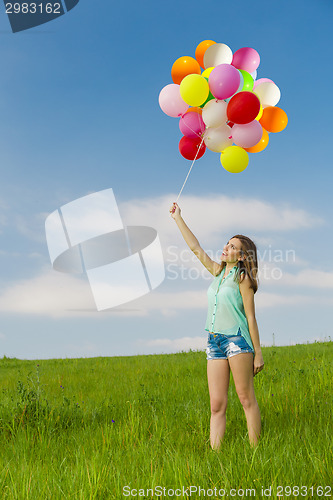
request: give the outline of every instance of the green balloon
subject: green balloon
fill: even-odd
[[[213,99],[215,99],[215,98],[209,90],[209,94],[205,102],[201,105],[198,107],[202,108],[204,107],[206,103]],[[208,83],[208,78],[204,77],[207,81]]]
[[[242,89],[242,91],[251,91],[253,90],[254,80],[252,76],[247,72],[244,70],[239,70],[243,76],[244,82]]]

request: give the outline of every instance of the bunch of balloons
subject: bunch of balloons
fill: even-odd
[[[248,152],[253,153],[263,151],[268,145],[270,132],[280,132],[287,126],[288,118],[285,112],[277,106],[281,95],[279,88],[273,81],[267,78],[256,79],[260,56],[255,49],[247,47],[240,48],[234,54],[226,44],[204,39],[196,48],[195,57],[186,56],[178,58],[174,63],[171,70],[173,83],[165,86],[159,94],[159,103],[163,112],[170,116],[179,118],[179,128],[183,135],[179,144],[180,153],[187,159],[194,160],[203,156],[207,148],[221,154],[221,164],[228,171],[234,173],[241,172],[247,167],[249,160]]]

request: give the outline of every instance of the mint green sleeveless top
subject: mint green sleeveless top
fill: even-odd
[[[253,346],[249,331],[242,298],[239,288],[239,284],[234,279],[237,266],[234,267],[225,278],[224,275],[224,268],[219,275],[215,277],[207,291],[208,301],[208,311],[205,330],[214,333],[220,333],[226,335],[237,335],[239,331],[251,348],[253,348]]]

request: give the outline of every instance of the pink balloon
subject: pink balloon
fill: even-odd
[[[262,83],[266,82],[270,82],[274,83],[271,79],[265,78],[261,78],[255,81],[254,82],[253,90],[254,90],[256,86]]]
[[[209,76],[209,80],[208,80],[211,93],[212,93],[215,98],[221,100],[230,97],[237,91],[240,84],[240,74],[235,67],[229,64],[220,64],[213,69]]]
[[[236,145],[244,148],[248,148],[256,145],[260,141],[262,137],[263,131],[261,124],[256,119],[246,124],[241,125],[236,123],[232,128],[232,139]]]
[[[203,121],[202,116],[198,113],[194,112],[190,112],[185,114],[180,118],[179,125],[180,130],[184,136],[191,138],[197,138],[201,136],[205,129],[205,125]]]
[[[169,84],[162,89],[159,95],[159,104],[163,112],[169,116],[173,117],[177,117],[181,116],[185,113],[189,106],[189,105],[182,100],[180,93],[180,85],[176,84]]]
[[[250,73],[257,69],[260,63],[260,57],[258,53],[255,49],[248,47],[244,47],[237,50],[233,55],[233,59],[231,64],[236,68],[246,71]]]

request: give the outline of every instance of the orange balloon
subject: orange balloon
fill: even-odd
[[[288,120],[287,114],[280,107],[269,106],[263,109],[263,114],[259,121],[261,124],[267,131],[275,133],[281,131],[287,126]]]
[[[196,112],[200,114],[201,116],[202,114],[202,108],[198,107],[189,107],[185,113],[185,114],[189,112]]]
[[[254,153],[263,151],[267,146],[269,141],[269,136],[266,130],[263,127],[263,134],[261,139],[255,146],[248,148],[244,148],[247,152]]]
[[[203,40],[197,47],[195,53],[195,57],[199,64],[202,68],[205,68],[203,61],[204,55],[206,50],[212,45],[217,43],[211,40]]]
[[[190,74],[197,74],[201,75],[201,69],[199,63],[192,57],[188,56],[184,56],[177,59],[174,63],[172,67],[171,72],[172,79],[175,84],[180,84],[184,77]]]

